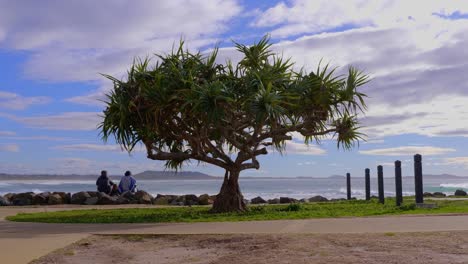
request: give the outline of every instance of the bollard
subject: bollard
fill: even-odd
[[[366,200],[370,200],[370,169],[366,168],[365,171],[365,188],[366,196]]]
[[[351,178],[350,173],[348,173],[346,174],[347,186],[347,200],[351,200]]]
[[[422,204],[423,202],[423,184],[422,165],[422,157],[419,153],[414,156],[414,160],[415,190],[415,196],[416,204]]]
[[[402,194],[402,176],[401,161],[397,160],[396,162],[395,160],[395,177],[396,195],[396,206],[400,206],[403,201]]]
[[[384,192],[384,185],[383,172],[383,168],[380,164],[377,168],[378,172],[378,192],[379,202],[383,204],[385,203]]]

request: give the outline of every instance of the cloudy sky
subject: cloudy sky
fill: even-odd
[[[0,0],[0,173],[96,173],[103,168],[117,175],[128,169],[138,172],[149,169],[162,170],[162,163],[146,160],[144,153],[138,151],[130,156],[112,142],[103,144],[96,129],[103,106],[99,100],[112,87],[99,73],[123,77],[134,57],[167,52],[182,36],[192,50],[206,51],[218,44],[221,48],[220,60],[240,57],[233,49],[231,39],[250,45],[267,33],[271,35],[275,51],[293,59],[299,68],[314,69],[321,58],[340,68],[351,64],[369,73],[373,80],[362,90],[369,95],[369,112],[360,119],[369,140],[352,151],[337,150],[334,140],[325,140],[319,145],[305,146],[297,139],[289,145],[287,155],[272,154],[261,159],[261,170],[244,172],[251,176],[326,176],[349,172],[360,177],[367,166],[374,171],[377,165],[382,164],[387,176],[392,175],[392,163],[398,159],[402,160],[405,175],[412,175],[412,157],[416,152],[423,155],[425,173],[446,173],[468,176],[468,48],[468,1],[394,0],[376,1],[358,0],[351,1],[328,0],[255,1],[217,0],[191,1],[173,0],[169,1],[91,0],[68,1]],[[184,168],[219,175],[221,171],[213,167],[194,164]]]

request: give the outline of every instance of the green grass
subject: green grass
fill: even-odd
[[[424,209],[416,208],[412,200],[406,198],[403,206],[396,208],[394,199],[388,198],[385,205],[378,204],[377,200],[367,201],[346,201],[302,204],[280,205],[250,206],[250,211],[242,213],[211,214],[208,207],[178,207],[158,208],[112,209],[100,210],[96,209],[33,213],[22,213],[6,218],[11,221],[28,222],[61,223],[151,223],[174,222],[200,222],[268,220],[320,218],[335,217],[352,217],[386,215],[421,214],[468,213],[468,201],[458,200],[427,201],[430,203],[436,203],[439,207],[434,209]]]

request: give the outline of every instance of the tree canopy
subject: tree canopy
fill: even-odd
[[[268,36],[250,47],[236,42],[235,46],[243,57],[236,64],[229,61],[223,64],[217,62],[217,47],[209,54],[193,53],[185,49],[183,42],[169,54],[155,55],[157,63],[151,64],[151,58],[136,60],[130,68],[125,81],[106,75],[114,83],[114,88],[107,96],[107,105],[100,128],[104,141],[113,136],[122,147],[131,152],[137,144],[141,143],[146,147],[148,159],[165,161],[168,168],[177,169],[190,160],[216,165],[226,170],[225,182],[234,177],[236,182],[241,170],[260,168],[258,156],[267,154],[270,149],[284,151],[286,142],[293,139],[291,133],[296,132],[302,135],[306,144],[320,140],[329,133],[333,134],[339,147],[350,149],[361,137],[356,115],[366,110],[365,95],[357,89],[368,82],[368,76],[354,67],[349,67],[346,75],[337,75],[335,68],[319,65],[315,71],[296,70],[292,61],[274,53]]]

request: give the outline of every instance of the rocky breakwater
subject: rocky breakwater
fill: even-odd
[[[159,194],[155,197],[145,191],[140,190],[134,193],[128,192],[118,195],[112,196],[101,192],[91,191],[83,191],[72,194],[63,192],[51,192],[35,193],[31,192],[19,193],[9,193],[2,196],[0,194],[0,206],[24,206],[47,205],[73,204],[78,205],[108,205],[131,204],[143,204],[166,205],[178,205],[182,206],[203,205],[212,205],[216,197],[205,194],[198,196],[193,194],[181,195],[165,195]]]

